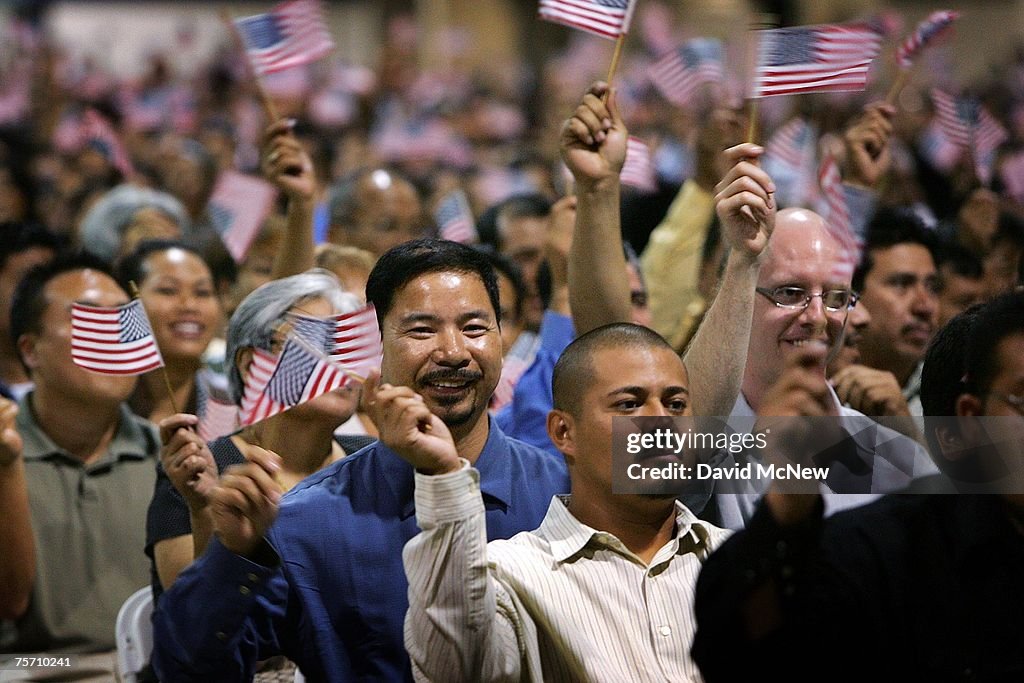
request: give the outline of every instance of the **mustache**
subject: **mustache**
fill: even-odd
[[[467,369],[462,369],[458,370],[437,370],[426,373],[418,380],[419,384],[450,381],[459,382],[471,382],[480,380],[483,376],[483,372]]]

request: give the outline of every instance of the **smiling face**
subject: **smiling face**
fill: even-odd
[[[754,311],[742,391],[755,411],[761,395],[777,381],[790,356],[812,340],[829,346],[829,359],[837,351],[847,316],[847,310],[829,311],[824,307],[820,296],[813,297],[806,308],[787,309],[777,306],[765,296],[755,296]],[[846,259],[841,246],[829,233],[820,216],[806,210],[788,210],[778,213],[768,252],[760,272],[758,286],[769,289],[785,286],[802,287],[811,295],[834,289],[850,289],[850,280],[841,276],[834,266]]]
[[[222,323],[222,313],[210,270],[202,259],[193,253],[179,248],[173,248],[151,254],[143,264],[144,279],[139,283],[139,295],[150,319],[159,348],[166,361],[198,364],[202,355]]]
[[[395,292],[391,308],[384,318],[382,336],[383,347],[382,380],[391,384],[408,386],[422,395],[429,409],[446,423],[456,436],[469,431],[483,417],[501,372],[502,345],[495,313],[482,280],[474,273],[444,271],[423,274],[411,280]]]

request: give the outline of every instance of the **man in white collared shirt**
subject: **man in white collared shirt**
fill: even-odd
[[[410,610],[406,617],[405,638],[416,679],[434,681],[546,681],[701,680],[689,654],[694,631],[692,594],[703,561],[729,533],[698,519],[671,495],[612,494],[612,427],[614,416],[676,417],[691,414],[687,373],[679,357],[657,333],[631,323],[604,326],[578,338],[566,349],[555,368],[553,382],[555,408],[547,420],[550,437],[565,456],[572,480],[571,496],[554,498],[539,529],[488,545],[478,473],[458,456],[444,426],[409,388],[366,382],[366,400],[384,442],[416,467],[416,515],[422,532],[407,544],[403,556],[409,583]]]

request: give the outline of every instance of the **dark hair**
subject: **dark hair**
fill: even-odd
[[[999,214],[997,229],[992,239],[992,245],[994,246],[1003,242],[1009,242],[1019,248],[1024,248],[1024,220],[1014,214],[1007,211],[1004,211]]]
[[[16,348],[19,337],[27,333],[39,333],[42,318],[45,312],[46,304],[43,290],[50,281],[64,273],[89,269],[103,273],[113,278],[111,271],[105,261],[87,252],[74,252],[60,255],[50,262],[38,266],[29,271],[19,284],[12,299],[10,326],[10,334]]]
[[[395,293],[412,280],[424,274],[440,272],[455,272],[476,274],[482,281],[493,308],[496,321],[500,323],[500,309],[497,279],[488,257],[469,246],[451,241],[434,238],[425,238],[405,242],[390,249],[382,255],[369,275],[366,287],[367,301],[375,306],[380,326],[391,309]]]
[[[855,291],[863,291],[864,281],[873,267],[873,251],[907,243],[920,244],[928,250],[934,261],[938,261],[936,253],[938,243],[934,233],[926,227],[921,219],[912,209],[905,207],[882,207],[875,214],[868,226],[866,243],[861,260],[853,275],[852,286]]]
[[[924,415],[932,417],[946,417],[955,415],[956,398],[966,390],[964,378],[966,372],[965,359],[965,349],[975,318],[984,305],[976,304],[951,319],[937,331],[925,354],[922,368],[920,397]],[[928,438],[930,446],[935,453],[937,444],[932,443],[934,436],[929,429]]]
[[[675,350],[671,346],[662,336],[649,328],[631,323],[615,323],[599,327],[580,336],[567,346],[554,366],[551,383],[554,409],[565,411],[574,416],[580,413],[580,401],[583,394],[590,386],[589,379],[593,373],[591,358],[597,351],[612,347],[621,349],[652,348],[666,348],[674,354]]]
[[[983,396],[987,393],[998,370],[997,348],[1002,340],[1013,334],[1024,333],[1024,292],[1013,292],[995,298],[980,310],[971,329],[970,335],[966,345],[965,366],[967,381],[967,391],[978,396]]]
[[[937,251],[938,261],[936,265],[940,269],[944,266],[948,266],[956,275],[974,280],[982,279],[983,274],[983,265],[980,259],[972,252],[958,243],[950,242],[941,245]],[[944,287],[945,285],[940,276],[940,286]]]
[[[134,250],[120,259],[117,263],[114,270],[115,278],[126,292],[130,292],[132,281],[138,285],[145,279],[146,274],[145,264],[149,257],[155,254],[173,249],[180,249],[194,255],[204,263],[211,272],[212,280],[212,270],[204,257],[197,249],[182,242],[174,240],[147,240],[138,244]]]
[[[552,202],[546,197],[538,193],[527,193],[514,195],[487,209],[481,216],[478,222],[478,233],[483,243],[492,245],[495,249],[500,251],[502,247],[502,240],[500,226],[503,221],[520,218],[546,218],[551,212]]]
[[[496,272],[502,274],[510,280],[516,297],[516,304],[514,308],[514,314],[517,320],[521,319],[527,295],[526,287],[521,270],[517,264],[507,257],[487,249],[482,248],[477,250],[484,254]]]
[[[58,252],[62,246],[61,239],[56,235],[45,228],[34,223],[4,222],[0,225],[0,270],[6,267],[9,258],[34,248],[43,248]]]

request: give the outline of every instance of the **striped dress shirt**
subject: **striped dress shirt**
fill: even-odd
[[[675,533],[648,566],[612,535],[583,525],[572,516],[563,497],[554,497],[539,529],[487,545],[478,473],[466,464],[461,471],[437,476],[416,475],[416,515],[422,532],[407,543],[403,555],[409,586],[410,607],[405,621],[405,640],[417,681],[700,681],[700,675],[689,654],[695,630],[692,597],[703,559],[726,538],[729,532],[700,521],[684,505],[677,503]]]

